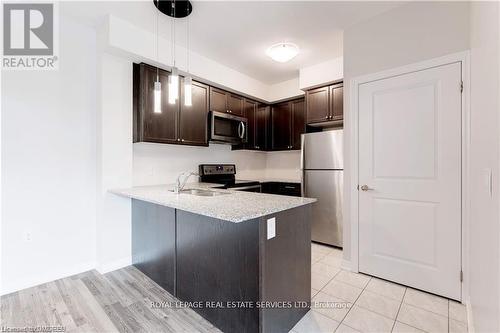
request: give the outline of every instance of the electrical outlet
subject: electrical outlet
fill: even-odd
[[[267,238],[268,240],[274,238],[276,235],[276,218],[274,217],[267,220]]]
[[[32,236],[31,232],[26,232],[25,235],[25,239],[27,242],[31,242],[32,240]]]

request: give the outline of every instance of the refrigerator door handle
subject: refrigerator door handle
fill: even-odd
[[[302,197],[306,197],[305,188],[305,173],[304,175],[305,171],[303,170],[301,170],[301,195]]]
[[[305,178],[305,174],[304,176],[305,170],[304,171],[305,164],[305,160],[304,162],[305,154],[305,139],[306,139],[304,134],[301,134],[301,155],[300,160],[301,180],[301,195],[302,197],[306,197],[305,188],[305,183],[304,185]]]

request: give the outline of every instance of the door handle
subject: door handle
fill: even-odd
[[[238,134],[241,139],[243,139],[245,134],[245,124],[242,122],[240,122],[238,128]]]
[[[363,185],[358,188],[361,189],[363,191],[371,191],[375,189],[371,188],[367,185]]]

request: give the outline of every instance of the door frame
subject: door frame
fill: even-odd
[[[461,68],[463,85],[461,119],[462,117],[461,162],[461,261],[463,276],[461,288],[461,300],[463,304],[466,300],[464,296],[469,294],[469,264],[468,251],[469,245],[468,238],[470,227],[470,200],[469,196],[470,190],[469,177],[470,145],[470,50],[451,54],[445,56],[374,73],[356,77],[350,80],[349,87],[349,105],[346,124],[349,139],[350,165],[350,179],[347,184],[350,200],[350,204],[346,211],[349,215],[351,228],[350,233],[351,252],[350,259],[350,270],[359,273],[359,192],[357,188],[359,179],[359,88],[361,84],[392,77],[459,62],[461,63]]]

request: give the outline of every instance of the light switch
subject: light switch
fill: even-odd
[[[488,168],[483,169],[484,185],[485,186],[489,196],[492,197],[493,192],[492,183],[492,170]]]
[[[267,238],[268,240],[275,237],[276,235],[276,217],[275,219],[274,217],[267,220]]]

